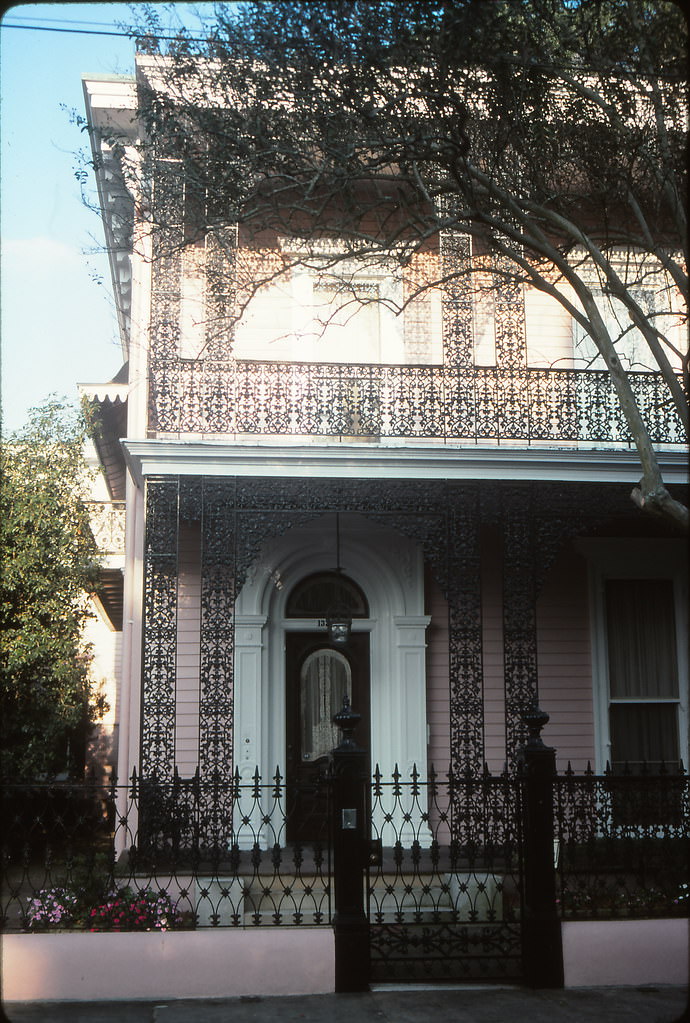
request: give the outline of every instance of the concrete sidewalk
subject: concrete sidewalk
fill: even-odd
[[[9,1003],[4,1006],[6,1018],[11,1023],[145,1023],[322,1023],[490,1023],[643,1023],[676,1023],[686,1011],[687,991],[680,987],[586,988],[551,991],[534,991],[516,987],[422,986],[411,985],[403,987],[380,986],[367,993],[277,997],[250,997],[216,1000],[141,1001],[98,1003]]]

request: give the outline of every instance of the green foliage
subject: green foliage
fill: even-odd
[[[89,726],[97,710],[89,681],[90,651],[82,642],[82,629],[88,613],[86,594],[95,590],[98,576],[97,549],[90,528],[86,500],[88,475],[83,453],[86,424],[83,416],[53,400],[32,411],[27,426],[3,443],[0,500],[0,542],[4,567],[0,580],[0,666],[2,777],[28,781],[65,772],[73,774],[83,771],[83,747]]]

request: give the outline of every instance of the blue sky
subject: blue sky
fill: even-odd
[[[120,23],[132,20],[127,4],[91,3],[55,4],[19,4],[6,10],[0,26],[1,179],[0,236],[2,243],[1,288],[3,434],[9,434],[25,422],[28,410],[53,394],[76,401],[78,382],[98,382],[111,379],[123,364],[99,217],[84,207],[74,171],[78,164],[77,151],[88,148],[88,140],[70,120],[69,110],[84,112],[81,73],[132,74],[134,46],[129,39],[95,33],[120,30]],[[181,16],[191,5],[172,5]],[[197,5],[210,13],[210,3]],[[174,24],[175,13],[169,14],[167,23]]]

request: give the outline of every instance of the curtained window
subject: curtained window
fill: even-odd
[[[330,649],[320,649],[307,656],[302,668],[300,681],[301,739],[302,760],[313,761],[328,754],[338,743],[338,728],[333,722],[333,716],[341,709],[345,695],[352,698],[352,676],[349,661],[340,653]]]
[[[669,767],[677,766],[679,761],[679,689],[673,585],[669,579],[608,579],[605,587],[609,682],[609,718],[612,766],[615,772],[627,766],[634,771],[646,763],[652,770],[664,763]]]

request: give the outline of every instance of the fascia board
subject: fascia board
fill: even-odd
[[[113,184],[106,181],[103,169],[101,142],[101,131],[105,129],[119,133],[124,137],[133,138],[138,133],[136,80],[133,76],[82,74],[82,84],[87,122],[101,217],[116,303],[116,307],[123,357],[128,358],[128,340],[127,315],[117,297],[120,293],[118,278],[117,257],[120,248],[112,230],[110,220],[106,213],[110,206]],[[125,187],[124,182],[119,180],[118,187],[121,192]]]
[[[498,480],[562,482],[630,483],[640,478],[641,470],[636,453],[625,451],[566,451],[479,449],[382,448],[365,450],[355,445],[312,446],[289,445],[252,445],[156,440],[126,440],[121,441],[128,466],[139,487],[149,475],[189,475],[292,478]],[[687,454],[679,451],[658,454],[665,481],[670,484],[688,483]]]

